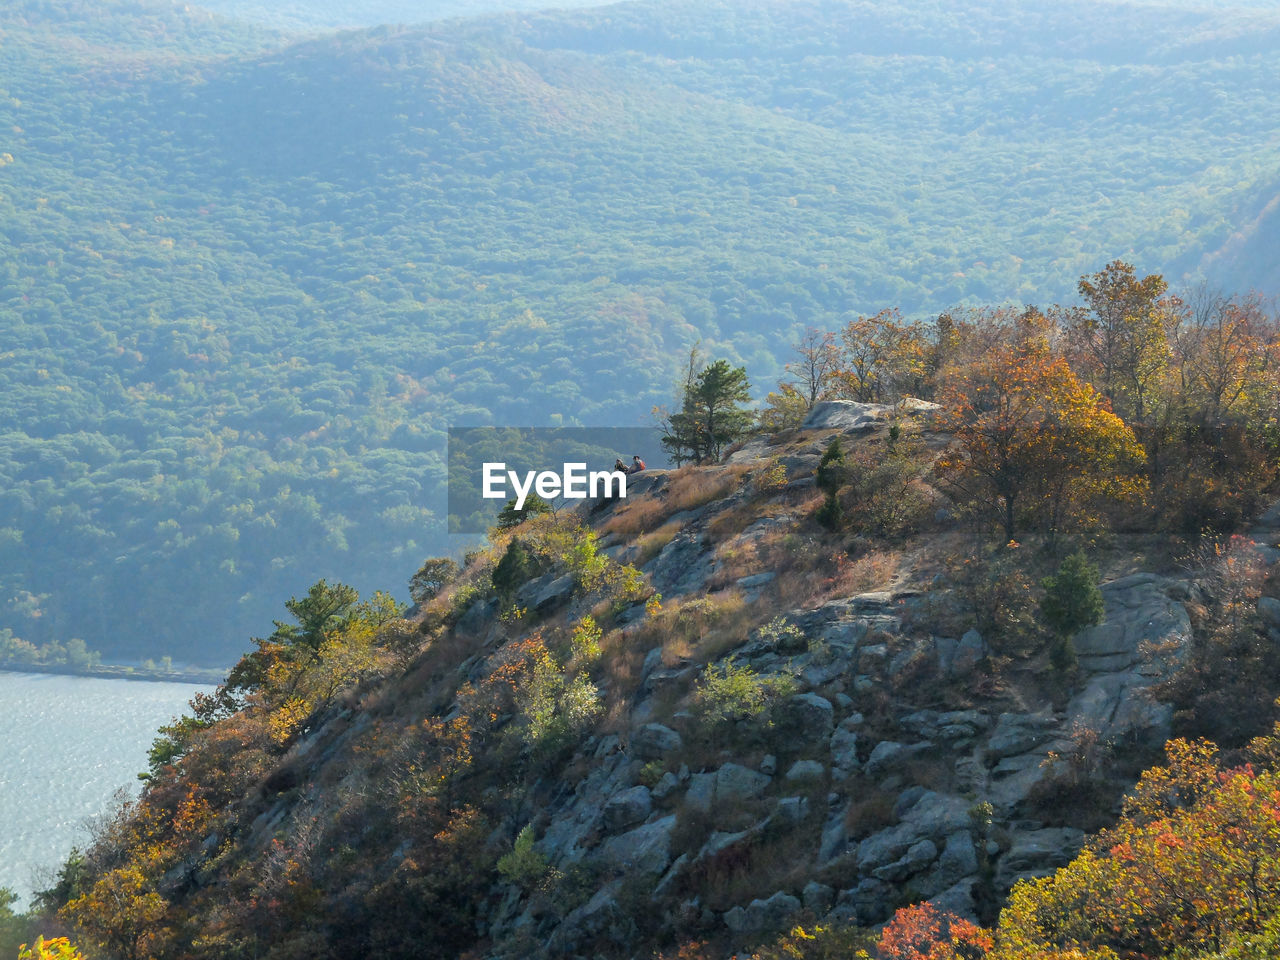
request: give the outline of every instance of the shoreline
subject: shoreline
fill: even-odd
[[[85,668],[78,668],[62,664],[32,664],[3,659],[0,663],[0,672],[36,674],[131,680],[145,682],[171,682],[198,685],[217,685],[225,679],[227,671],[214,668],[193,668],[162,671],[115,664],[102,664]]]

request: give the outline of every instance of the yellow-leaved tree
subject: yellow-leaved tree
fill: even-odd
[[[954,434],[957,446],[937,462],[938,473],[958,498],[988,508],[1001,525],[1006,539],[1013,540],[1024,517],[1040,516],[1051,536],[1060,528],[1072,509],[1097,496],[1124,497],[1140,496],[1146,485],[1139,472],[1146,455],[1132,432],[1109,408],[1097,391],[1077,378],[1063,359],[1054,357],[1045,343],[1034,336],[1020,343],[998,347],[979,360],[950,373],[939,396],[943,407],[938,426]]]
[[[1125,804],[1117,826],[1102,833],[1071,863],[1052,876],[1017,884],[1000,919],[996,948],[989,960],[1025,960],[1076,951],[1087,957],[1141,956],[1246,957],[1275,956],[1280,916],[1280,775],[1273,767],[1223,766],[1213,743],[1176,740],[1167,744],[1167,765],[1147,771]]]

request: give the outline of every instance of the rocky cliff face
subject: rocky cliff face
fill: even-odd
[[[757,943],[796,920],[876,925],[904,904],[928,900],[950,911],[990,920],[1004,893],[1019,878],[1046,874],[1075,856],[1086,833],[1114,815],[1121,794],[1170,734],[1172,711],[1152,690],[1184,661],[1193,640],[1189,607],[1205,601],[1200,583],[1147,572],[1129,572],[1102,584],[1106,619],[1074,638],[1078,668],[1055,672],[1035,649],[1013,652],[969,624],[981,621],[961,598],[961,574],[938,558],[978,548],[940,499],[919,479],[909,489],[922,517],[915,532],[885,543],[825,533],[814,523],[816,467],[832,438],[877,460],[908,441],[923,459],[948,443],[928,430],[928,409],[821,404],[803,430],[783,440],[754,441],[718,467],[649,472],[632,480],[627,500],[589,503],[580,510],[605,556],[636,565],[659,596],[601,599],[572,568],[539,569],[507,596],[457,591],[454,618],[399,674],[365,686],[311,720],[255,787],[228,804],[218,826],[166,880],[169,899],[209,911],[230,862],[276,864],[284,854],[334,843],[372,876],[360,894],[384,902],[438,869],[440,832],[409,837],[428,795],[439,805],[446,779],[490,815],[452,895],[462,928],[443,951],[491,956],[649,956],[664,944],[697,937],[736,947]],[[517,722],[511,705],[488,711],[489,739],[456,744],[447,733],[483,685],[509,675],[532,641],[580,631],[589,616],[600,620],[603,654],[597,661],[576,652],[541,665],[576,663],[604,709],[535,764],[502,746],[501,732]],[[429,791],[407,791],[430,752],[452,751],[471,765],[466,775],[438,774]],[[1256,530],[1264,561],[1275,562],[1279,510]],[[545,708],[515,698],[545,724],[556,721]],[[559,694],[553,709],[565,715],[574,701]],[[337,913],[315,921],[341,925]]]
[[[1056,705],[1013,688],[974,698],[964,709],[938,709],[938,687],[963,688],[976,678],[992,650],[977,630],[944,637],[920,630],[930,606],[945,601],[945,586],[931,592],[907,567],[881,589],[788,607],[770,589],[781,571],[766,569],[724,582],[721,559],[801,522],[787,505],[810,487],[820,452],[834,435],[851,444],[873,441],[887,411],[867,405],[825,403],[810,417],[808,441],[777,451],[758,443],[736,453],[731,462],[754,470],[780,461],[788,481],[778,500],[732,538],[735,550],[712,547],[716,524],[751,496],[745,489],[666,519],[679,530],[642,568],[668,604],[732,590],[758,612],[758,623],[780,615],[797,630],[787,645],[747,632],[716,655],[763,678],[787,677],[790,693],[774,707],[772,727],[744,749],[729,735],[722,750],[688,749],[703,721],[693,710],[672,708],[671,688],[692,683],[707,666],[697,659],[671,659],[660,642],[648,649],[616,732],[594,736],[581,747],[555,801],[541,810],[538,848],[561,873],[585,866],[595,880],[585,901],[561,917],[527,898],[509,894],[487,918],[485,933],[500,945],[522,931],[556,956],[608,947],[624,954],[656,910],[671,927],[748,942],[809,914],[827,922],[881,923],[900,904],[925,899],[960,914],[985,913],[1018,878],[1049,873],[1077,853],[1085,833],[1044,812],[1055,792],[1086,776],[1102,781],[1125,776],[1089,754],[1101,744],[1122,755],[1121,770],[1150,757],[1169,735],[1171,709],[1149,697],[1151,685],[1181,660],[1192,629],[1184,605],[1195,585],[1146,572],[1105,583],[1106,619],[1076,638],[1080,672]],[[654,470],[632,485],[632,497],[661,501],[672,475]],[[636,544],[615,535],[604,542],[619,559],[637,558]],[[614,504],[600,504],[592,521],[606,531]],[[627,638],[647,635],[640,624],[622,628]]]

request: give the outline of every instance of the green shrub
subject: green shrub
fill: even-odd
[[[481,595],[481,591],[475,584],[465,584],[458,587],[450,601],[450,618],[455,622],[464,615],[471,606]]]
[[[513,537],[501,559],[495,567],[491,575],[492,585],[501,597],[509,599],[519,587],[538,574],[540,566],[535,556],[518,537]]]
[[[753,483],[756,491],[763,493],[776,491],[785,487],[788,480],[786,468],[778,459],[771,459],[767,466],[763,468],[754,476]]]
[[[757,635],[760,640],[771,648],[781,653],[802,653],[809,649],[809,639],[799,627],[789,622],[783,617],[777,617],[760,628]]]
[[[442,588],[457,578],[461,570],[457,562],[450,558],[437,557],[427,559],[409,581],[409,592],[412,600],[419,605],[425,604],[435,597]]]
[[[1050,651],[1050,664],[1060,673],[1069,673],[1076,669],[1078,662],[1072,638],[1081,629],[1101,623],[1104,615],[1104,601],[1098,585],[1098,571],[1081,551],[1064,558],[1057,574],[1041,581],[1046,593],[1038,605],[1044,623],[1055,635]]]
[[[573,658],[583,665],[588,666],[598,662],[602,654],[601,642],[603,637],[603,631],[597,624],[594,618],[588,615],[575,625],[570,637],[570,647]]]
[[[762,677],[748,665],[737,665],[732,656],[717,664],[708,664],[698,682],[696,698],[707,720],[713,724],[737,721],[763,722],[773,702],[794,691],[795,681],[788,677]]]
[[[518,885],[527,892],[537,886],[547,873],[549,864],[546,856],[534,848],[534,833],[532,824],[527,824],[518,834],[513,845],[513,849],[498,860],[497,869],[500,876],[507,882]]]
[[[788,933],[779,937],[773,944],[757,948],[752,954],[752,960],[848,960],[871,956],[867,951],[874,947],[876,939],[874,932],[854,926],[843,926],[838,924],[834,926],[815,925],[810,927],[796,926]],[[912,956],[923,956],[913,952]]]
[[[530,493],[526,498],[524,507],[517,510],[515,498],[507,501],[497,518],[497,526],[499,530],[506,530],[519,525],[531,517],[552,513],[552,506],[535,493]]]
[[[1040,611],[1046,626],[1060,637],[1071,637],[1082,629],[1101,623],[1104,615],[1104,600],[1098,585],[1099,573],[1081,551],[1064,558],[1056,575],[1045,578],[1041,583],[1046,592],[1040,603]]]
[[[818,488],[828,494],[834,494],[845,481],[844,460],[844,454],[839,439],[835,438],[830,442],[821,459],[816,472],[815,481]]]
[[[598,718],[603,709],[599,690],[584,673],[568,678],[549,656],[536,662],[526,681],[517,692],[517,704],[522,722],[515,729],[519,730],[526,750],[540,760],[549,760],[557,755]]]
[[[637,782],[645,786],[652,788],[659,782],[666,771],[666,765],[661,761],[657,760],[653,760],[645,763],[641,768],[637,775]]]
[[[840,529],[844,521],[844,512],[839,500],[834,492],[828,491],[821,506],[817,510],[814,515],[815,519],[820,525],[829,530],[835,531]]]

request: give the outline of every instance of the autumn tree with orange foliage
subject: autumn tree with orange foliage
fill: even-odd
[[[893,402],[903,395],[921,392],[927,368],[927,346],[921,327],[904,322],[897,309],[888,309],[869,317],[860,316],[849,322],[841,332],[842,346],[837,355],[836,368],[828,375],[838,396],[861,402]]]
[[[1078,368],[1108,400],[1115,411],[1134,424],[1146,421],[1170,356],[1167,330],[1182,306],[1179,300],[1163,297],[1169,285],[1158,273],[1139,279],[1133,265],[1117,260],[1079,281],[1078,289],[1088,308],[1068,314],[1067,339],[1076,356]]]
[[[1001,919],[992,960],[1016,960],[1063,955],[1072,950],[1085,957],[1254,957],[1275,956],[1280,934],[1280,774],[1272,764],[1225,766],[1213,743],[1176,740],[1167,744],[1167,764],[1145,772],[1125,805],[1118,825],[1099,834],[1075,860],[1052,876],[1016,885]],[[1258,758],[1276,755],[1278,740],[1275,734],[1254,743]]]
[[[1060,529],[1069,510],[1081,501],[1102,492],[1113,496],[1139,496],[1145,486],[1137,471],[1144,459],[1143,449],[1124,422],[1110,412],[1099,394],[1076,377],[1063,358],[1055,358],[1035,336],[1023,342],[997,348],[984,358],[951,373],[939,398],[943,406],[939,427],[955,435],[959,448],[938,460],[938,473],[959,497],[991,510],[1002,526],[1005,538],[1013,540],[1025,515],[1040,515],[1051,535]]]
[[[899,910],[885,927],[877,945],[877,953],[882,960],[979,960],[993,945],[993,937],[972,922],[951,914],[938,911],[932,904],[925,902]]]

